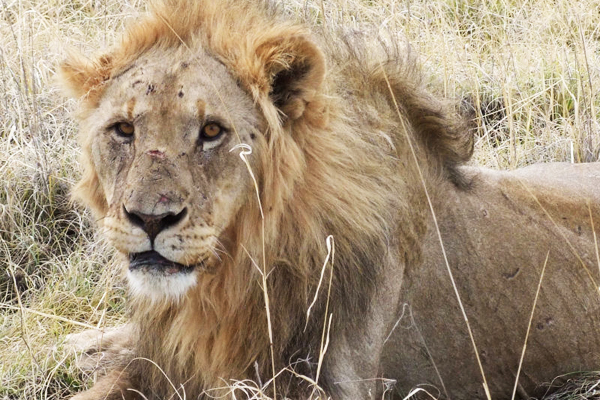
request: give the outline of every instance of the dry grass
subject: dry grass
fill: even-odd
[[[87,382],[75,369],[72,356],[62,349],[61,342],[65,335],[82,329],[82,325],[100,326],[117,324],[124,319],[122,282],[116,275],[112,251],[97,238],[88,213],[68,203],[68,190],[78,178],[76,128],[68,117],[75,104],[62,98],[52,80],[53,72],[69,46],[90,53],[111,44],[124,23],[141,7],[143,1],[87,0],[0,0],[0,195],[0,399],[58,399],[76,391]],[[511,168],[541,161],[597,161],[600,143],[598,120],[600,77],[600,0],[481,1],[451,0],[428,1],[360,0],[303,1],[291,0],[284,7],[296,16],[331,29],[370,26],[409,40],[431,80],[432,90],[457,102],[463,110],[475,112],[478,123],[475,163],[500,168]],[[589,395],[574,394],[570,398],[594,398]],[[596,392],[580,385],[581,392]]]

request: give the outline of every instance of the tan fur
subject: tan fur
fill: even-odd
[[[481,397],[481,380],[446,271],[424,188],[432,198],[453,268],[460,267],[458,283],[483,351],[494,355],[485,366],[493,393],[504,396],[510,390],[522,339],[519,334],[504,342],[497,332],[511,325],[523,329],[543,257],[550,248],[558,249],[551,266],[564,265],[568,287],[550,278],[561,289],[559,297],[581,290],[570,299],[597,308],[588,272],[594,264],[592,230],[586,212],[600,221],[597,165],[581,173],[559,168],[566,181],[579,178],[585,195],[558,183],[549,191],[528,176],[473,171],[460,167],[472,154],[472,138],[423,88],[410,58],[403,51],[356,35],[313,35],[305,27],[285,21],[261,1],[155,1],[150,14],[130,27],[116,48],[90,62],[76,55],[62,64],[61,75],[69,92],[82,99],[80,115],[84,173],[74,195],[92,208],[107,236],[123,254],[156,251],[169,260],[185,265],[197,265],[192,289],[183,289],[184,283],[144,277],[131,298],[137,360],[76,399],[137,398],[135,393],[123,391],[128,385],[152,399],[166,399],[182,387],[188,398],[227,394],[228,389],[212,391],[242,379],[268,380],[272,375],[271,351],[277,372],[287,367],[315,380],[324,321],[331,315],[330,343],[319,377],[319,385],[333,398],[381,398],[385,387],[379,377],[400,382],[392,397],[426,382],[457,398]],[[553,365],[539,361],[544,350],[555,346],[569,329],[567,320],[536,350],[526,376],[547,381],[565,368],[597,367],[596,314],[557,305],[549,297],[543,301],[560,316],[572,313],[588,338],[580,342],[591,350],[584,357],[578,344],[556,352]],[[278,394],[294,398],[308,397],[314,389],[308,382],[286,372],[276,379]],[[324,283],[309,318],[306,313],[318,287],[328,234],[335,239],[335,260],[324,275],[333,274],[330,297]],[[134,215],[177,215],[177,222],[150,238]],[[573,251],[555,230],[568,229],[563,219],[575,214],[583,232]],[[207,118],[216,118],[228,131],[218,142],[201,141],[198,135]],[[507,297],[523,302],[523,309],[513,310],[498,300],[499,320],[482,304],[497,298],[500,286]],[[497,271],[514,267],[527,279],[506,285]],[[133,140],[115,134],[114,123],[128,122],[136,126]],[[261,274],[266,276],[273,341],[270,345]],[[533,199],[537,193],[557,222],[550,224]],[[239,144],[250,145],[249,170],[241,158]],[[484,211],[496,218],[479,222],[475,216]],[[495,242],[513,243],[513,247],[488,245]],[[253,176],[259,188],[260,204],[256,196]],[[550,283],[546,293],[559,290]],[[164,289],[143,292],[153,285]],[[273,384],[264,389],[273,395]]]

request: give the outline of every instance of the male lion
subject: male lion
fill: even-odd
[[[458,399],[485,398],[507,398],[513,392],[531,312],[533,317],[517,388],[520,395],[539,393],[538,385],[566,372],[600,368],[599,262],[594,222],[600,220],[600,165],[553,164],[504,173],[462,166],[472,154],[472,136],[423,90],[411,61],[397,49],[353,35],[316,34],[299,25],[285,21],[264,1],[155,1],[148,15],[131,26],[116,47],[92,60],[72,55],[62,66],[62,79],[72,94],[81,100],[80,121],[85,173],[74,194],[91,207],[108,239],[130,260],[126,269],[131,289],[133,358],[110,372],[90,390],[75,399],[135,399],[202,398],[232,394],[241,380],[254,381],[267,395],[297,399],[320,396],[336,399],[400,398],[419,385],[437,396]],[[329,262],[326,237],[333,236]],[[537,286],[541,282],[540,294],[533,310]]]

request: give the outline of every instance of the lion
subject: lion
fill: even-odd
[[[542,384],[565,372],[589,370],[600,367],[599,260],[595,226],[600,220],[600,164],[549,164],[502,172],[467,165],[473,151],[473,134],[449,106],[428,93],[410,51],[392,42],[355,33],[333,33],[290,21],[270,3],[259,0],[156,0],[146,15],[132,23],[114,47],[91,59],[72,53],[61,66],[61,81],[72,96],[80,100],[78,115],[84,173],[73,195],[90,207],[107,239],[129,260],[123,265],[130,287],[131,322],[123,334],[133,352],[126,362],[118,363],[89,390],[74,396],[76,400],[240,397],[249,392],[282,398],[380,399],[427,393],[443,399],[507,398],[516,390],[521,397],[543,394]]]

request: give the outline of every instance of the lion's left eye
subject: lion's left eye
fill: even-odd
[[[120,122],[114,126],[115,131],[119,136],[129,138],[133,136],[135,129],[133,125],[129,123],[125,122]]]
[[[215,140],[221,136],[223,134],[224,130],[219,124],[215,123],[206,123],[201,130],[201,138],[204,140],[208,141]]]

